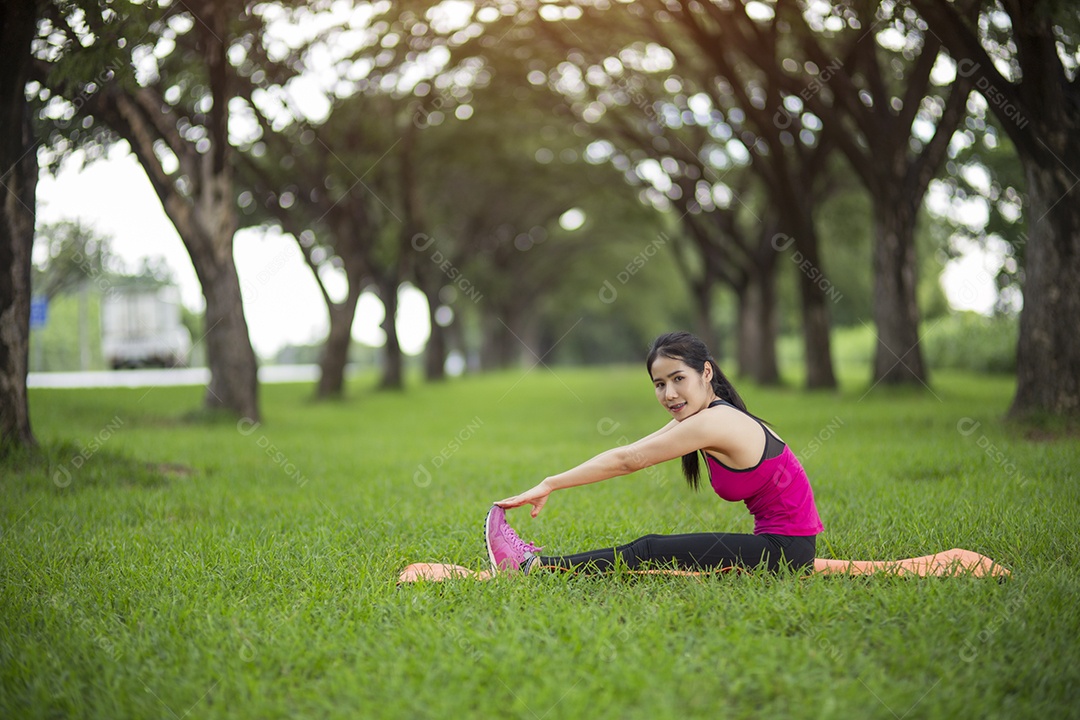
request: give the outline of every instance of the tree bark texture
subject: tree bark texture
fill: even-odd
[[[738,292],[738,367],[740,376],[750,377],[757,383],[763,385],[777,385],[780,380],[776,351],[776,340],[777,332],[775,278],[773,271],[769,270],[750,278],[747,284]]]
[[[928,370],[924,362],[919,335],[919,311],[917,305],[917,261],[914,236],[917,209],[908,199],[887,197],[875,202],[874,220],[873,273],[875,280],[873,290],[873,316],[877,338],[874,360],[873,382],[891,385],[924,383],[929,381]]]
[[[25,88],[30,62],[30,44],[36,26],[37,2],[12,2],[5,4],[0,14],[0,47],[4,48],[4,68],[0,73],[0,223],[0,455],[12,449],[35,444],[30,419],[26,382],[28,374],[31,255],[34,233],[38,167],[35,144],[30,132],[25,99]]]
[[[480,352],[481,370],[496,370],[510,368],[516,360],[518,343],[511,333],[508,326],[501,321],[499,316],[493,310],[482,311],[481,321],[483,330],[482,342]]]
[[[329,328],[328,335],[323,347],[320,362],[320,375],[316,390],[317,399],[340,398],[344,395],[344,385],[345,373],[352,336],[351,331],[360,294],[359,285],[351,282],[346,300],[340,303],[327,303],[329,318]]]
[[[844,153],[872,197],[875,211],[874,284],[874,316],[879,337],[874,364],[874,382],[925,384],[927,378],[918,343],[918,313],[914,282],[914,226],[917,207],[921,206],[929,183],[943,161],[951,137],[964,116],[971,82],[959,74],[949,91],[931,139],[912,150],[912,126],[929,88],[931,76],[942,44],[936,32],[927,34],[919,56],[911,60],[898,87],[892,80],[895,70],[882,62],[875,42],[863,40],[874,31],[852,33],[845,60],[821,82],[828,83],[832,93],[811,93],[805,97],[809,108],[824,121],[826,138]],[[831,67],[836,55],[821,44],[819,35],[806,25],[804,16],[798,11],[791,13],[800,25],[803,51],[821,67]],[[853,5],[867,28],[874,23],[869,11],[876,4]],[[803,91],[803,79],[779,74],[793,93]],[[804,289],[809,289],[811,278],[804,278]],[[869,105],[859,99],[864,97],[872,99]]]
[[[831,352],[831,328],[829,308],[819,253],[819,243],[816,230],[811,219],[807,218],[805,222],[796,227],[794,246],[801,259],[797,264],[798,281],[803,321],[803,334],[806,376],[805,385],[807,389],[835,389],[837,385]]]
[[[196,23],[195,31],[201,33],[213,103],[207,124],[211,146],[209,152],[199,152],[194,144],[179,136],[180,120],[151,88],[128,89],[115,82],[87,100],[85,107],[129,143],[188,251],[201,284],[206,304],[204,338],[211,379],[203,402],[207,408],[227,410],[241,417],[259,420],[257,363],[243,311],[240,287],[233,256],[233,239],[238,223],[233,177],[233,149],[227,141],[228,103],[231,93],[224,42],[228,23],[227,8],[205,4],[197,13],[202,22]],[[186,177],[186,190],[177,185],[177,176],[166,172],[154,146],[159,142],[168,146],[179,159],[179,174]]]
[[[695,325],[697,335],[705,344],[714,357],[718,358],[723,355],[723,349],[720,343],[719,335],[714,329],[712,308],[713,288],[712,278],[707,274],[703,278],[689,282]]]
[[[239,281],[232,255],[230,233],[226,254],[190,252],[192,262],[201,283],[206,304],[204,319],[204,339],[211,378],[206,390],[204,403],[207,408],[228,410],[241,417],[257,420],[260,416],[258,401],[257,363],[250,340],[243,308]]]
[[[1024,158],[1028,190],[1029,236],[1026,255],[1023,309],[1021,313],[1017,357],[1017,389],[1009,412],[1012,417],[1021,418],[1046,414],[1059,416],[1080,417],[1080,283],[1080,206],[1078,181],[1064,166],[1050,167]],[[1080,152],[1073,151],[1074,167],[1080,168]]]
[[[436,322],[436,314],[441,303],[437,287],[434,291],[425,290],[429,314],[430,334],[424,351],[425,379],[431,382],[436,382],[444,380],[446,376],[445,370],[448,348],[447,329]]]
[[[981,43],[976,23],[962,16],[953,4],[930,0],[913,0],[913,4],[957,61],[958,73],[970,78],[1014,144],[1023,165],[1027,184],[1024,213],[1028,229],[1024,271],[1024,297],[1017,352],[1017,390],[1008,414],[1018,419],[1044,415],[1080,418],[1080,336],[1076,331],[1080,302],[1080,160],[1080,83],[1069,79],[1058,53],[1058,41],[1053,28],[1055,4],[1046,0],[1002,0],[1001,6],[1010,17],[1015,56],[1021,70],[1016,82],[1003,76]]]
[[[404,388],[404,361],[396,326],[398,303],[398,277],[394,275],[381,278],[378,284],[379,294],[385,309],[385,316],[381,325],[386,337],[383,353],[383,373],[379,388],[386,390],[400,390]]]
[[[765,185],[771,207],[780,219],[777,223],[794,238],[797,251],[819,268],[818,243],[812,214],[827,192],[822,182],[831,145],[823,141],[811,148],[784,138],[774,112],[782,104],[781,90],[790,80],[782,66],[783,53],[776,36],[739,32],[734,28],[753,26],[742,3],[704,3],[701,17],[694,12],[683,13],[681,19],[705,57],[709,58],[717,75],[728,79],[731,93],[748,120],[747,126],[761,143],[768,148],[768,153],[752,152],[750,169]],[[827,299],[818,282],[804,272],[799,275],[799,293],[802,306],[806,386],[812,389],[837,387],[832,363],[829,313]],[[744,83],[745,74],[734,50],[764,75]],[[718,97],[716,83],[708,86],[718,107],[724,107],[731,99]],[[746,88],[749,83],[764,91],[765,98],[751,97]],[[716,23],[711,32],[702,21],[706,16]],[[749,269],[756,274],[756,263]]]

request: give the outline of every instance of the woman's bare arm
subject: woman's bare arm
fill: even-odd
[[[589,484],[625,475],[704,448],[727,447],[722,424],[698,414],[681,421],[676,421],[632,444],[608,450],[570,469],[547,478],[526,492],[496,502],[500,507],[512,508],[531,503],[533,518],[539,513],[552,491]]]

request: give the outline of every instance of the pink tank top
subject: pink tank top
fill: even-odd
[[[785,445],[781,455],[768,459],[764,459],[752,468],[737,470],[729,468],[705,452],[712,487],[723,500],[734,502],[743,501],[755,520],[754,534],[772,534],[794,536],[809,536],[821,533],[823,526],[817,511],[810,483],[803,467],[789,447]]]

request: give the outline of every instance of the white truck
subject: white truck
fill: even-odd
[[[187,365],[192,344],[190,333],[181,321],[181,307],[178,287],[171,285],[135,285],[112,287],[101,300],[102,351],[105,362],[114,369],[146,367],[181,367]]]

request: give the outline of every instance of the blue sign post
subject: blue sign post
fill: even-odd
[[[39,296],[31,298],[30,313],[30,329],[38,329],[42,328],[46,325],[48,312],[48,299],[43,296]]]

